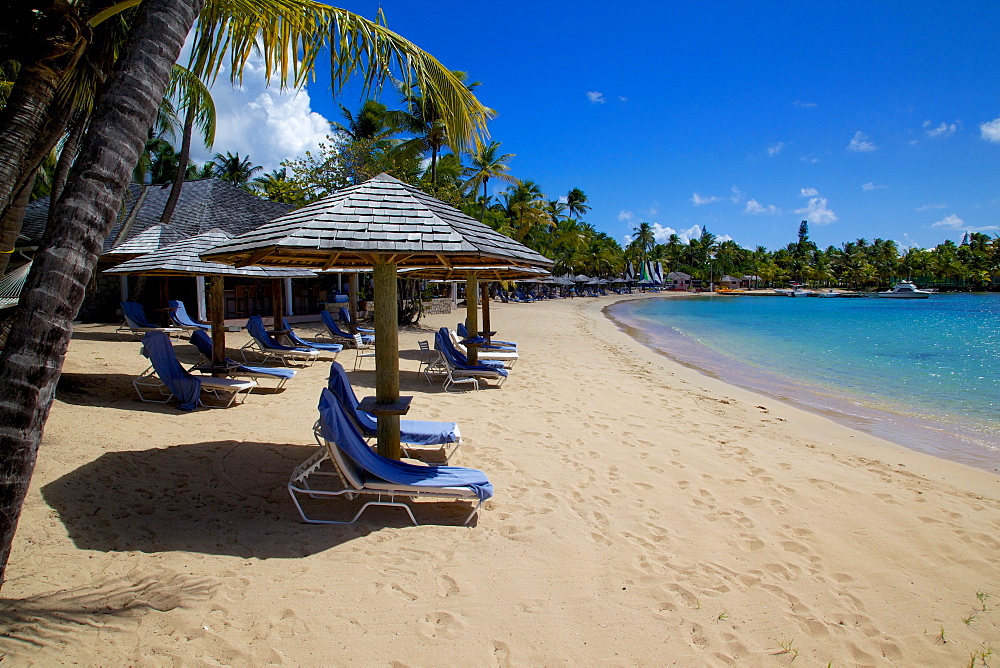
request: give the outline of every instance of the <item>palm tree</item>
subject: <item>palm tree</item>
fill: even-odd
[[[263,170],[261,166],[251,164],[249,157],[240,157],[239,153],[233,154],[227,151],[225,155],[217,153],[212,160],[214,166],[214,174],[219,178],[241,188],[247,185],[254,174]]]
[[[579,217],[591,208],[587,203],[587,196],[578,188],[573,188],[567,195],[566,208],[570,217]]]
[[[200,18],[194,42],[192,71],[205,81],[214,77],[222,65],[222,53],[230,53],[232,75],[238,78],[251,53],[261,51],[283,82],[299,85],[314,67],[316,56],[329,46],[333,82],[338,86],[354,73],[361,73],[365,87],[377,85],[393,63],[406,68],[404,72],[434,102],[454,144],[464,149],[482,133],[489,112],[450,72],[428,54],[376,22],[309,0],[260,0],[250,3],[196,0],[151,0],[95,3],[53,3],[40,10],[34,2],[5,17],[4,28],[58,10],[53,31],[30,35],[49,48],[20,63],[22,75],[14,86],[0,120],[0,213],[7,208],[25,177],[22,172],[35,172],[30,153],[45,137],[44,121],[49,121],[56,85],[89,44],[90,27],[120,17],[123,8],[132,9],[126,42],[97,99],[80,153],[59,203],[55,224],[47,231],[25,285],[0,362],[0,578],[2,583],[11,545],[71,333],[71,323],[79,309],[99,253],[112,224],[169,79],[169,73],[196,18]],[[0,38],[0,62],[18,58],[7,50],[12,42]],[[69,40],[48,40],[55,35],[70,36]]]
[[[413,133],[417,136],[409,144],[431,153],[430,168],[432,190],[437,186],[437,169],[438,155],[443,147],[448,146],[457,154],[464,146],[452,138],[448,127],[437,105],[420,86],[404,82],[399,85],[402,101],[406,107],[406,112],[390,112],[390,117],[403,130]],[[464,86],[470,95],[482,82],[467,83],[468,73],[460,71],[452,71],[453,77]],[[495,113],[487,108],[487,116],[492,117]]]
[[[192,137],[195,126],[201,131],[204,145],[210,149],[214,143],[216,124],[216,114],[214,102],[208,89],[201,80],[187,69],[175,64],[172,70],[167,95],[178,100],[180,108],[185,110],[185,119],[182,131],[182,140],[181,149],[177,157],[178,168],[166,203],[160,219],[160,224],[168,224],[171,218],[187,175]]]
[[[639,227],[633,230],[634,234],[632,243],[635,245],[640,254],[641,260],[646,261],[655,244],[655,234],[651,224],[644,222],[639,224]]]
[[[483,192],[482,207],[480,214],[480,221],[484,219],[488,200],[487,184],[491,177],[514,185],[519,183],[518,179],[508,174],[509,167],[506,163],[516,155],[514,154],[499,154],[500,142],[494,141],[487,145],[482,145],[469,152],[469,159],[471,164],[467,169],[468,180],[465,185],[471,191],[476,191],[481,184]]]

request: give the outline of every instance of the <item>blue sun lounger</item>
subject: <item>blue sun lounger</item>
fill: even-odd
[[[446,463],[462,443],[458,424],[453,422],[441,422],[400,419],[400,439],[402,444],[426,446],[439,446]],[[339,400],[361,434],[367,439],[377,436],[377,418],[369,413],[359,409],[359,402],[342,365],[334,362],[331,367],[328,383],[328,387]],[[404,445],[403,448],[408,456],[412,455]]]
[[[180,335],[184,330],[180,328],[158,327],[149,322],[140,303],[131,301],[120,302],[124,321],[115,332],[121,337],[127,332],[136,339],[147,332],[154,331],[161,332],[170,335]]]
[[[484,348],[499,349],[517,349],[517,343],[497,340],[490,338],[491,343],[489,345],[483,346]],[[457,335],[464,339],[468,337],[468,331],[464,322],[459,322],[456,329]]]
[[[262,318],[258,314],[248,318],[247,331],[252,338],[240,349],[245,361],[249,361],[246,357],[248,353],[254,352],[264,359],[276,359],[287,365],[289,361],[301,362],[306,365],[310,365],[316,360],[320,353],[316,348],[304,346],[298,347],[281,344],[272,337],[265,328]]]
[[[343,324],[350,330],[351,320],[349,311],[344,307],[340,307],[338,311],[338,317]],[[375,334],[375,329],[369,328],[358,327],[356,327],[357,332],[362,333]]]
[[[501,386],[510,373],[505,368],[481,364],[477,365],[469,365],[466,358],[452,346],[449,336],[446,332],[448,328],[442,328],[435,335],[435,348],[440,354],[446,369],[446,376],[442,387],[447,391],[455,384],[467,383],[472,384],[475,389],[479,389],[479,379],[490,379],[497,380],[497,387]]]
[[[193,331],[198,330],[211,331],[211,325],[197,321],[190,317],[186,311],[184,302],[179,300],[170,300],[168,303],[171,319],[177,326],[182,328],[187,331]]]
[[[142,402],[167,403],[172,397],[177,399],[181,410],[192,411],[200,405],[215,408],[230,407],[242,392],[244,402],[247,394],[258,385],[252,380],[243,380],[194,375],[185,370],[177,359],[168,335],[159,331],[149,331],[144,334],[142,352],[151,362],[150,366],[132,382]],[[202,389],[221,402],[221,407],[204,403],[201,398]],[[149,392],[155,393],[151,398]]]
[[[335,341],[346,343],[348,345],[354,345],[354,340],[353,335],[340,330],[332,315],[329,311],[323,310],[320,314],[321,321],[324,326],[326,331],[322,331],[317,332],[317,336],[328,336]],[[366,344],[370,344],[374,342],[375,338],[372,334],[361,334],[362,342]]]
[[[260,378],[274,379],[278,381],[273,390],[281,390],[286,382],[295,376],[297,370],[281,367],[260,367],[243,365],[226,356],[225,361],[228,366],[227,373],[230,377],[248,377],[259,382]],[[192,332],[190,341],[198,350],[206,362],[211,362],[213,354],[213,345],[206,332],[199,330]],[[198,365],[190,370],[198,370]]]
[[[381,457],[370,449],[345,412],[340,402],[329,389],[323,389],[318,407],[320,415],[313,432],[321,449],[295,469],[287,486],[290,495],[302,519],[307,523],[336,524],[354,524],[370,506],[400,507],[405,510],[413,524],[417,524],[409,502],[422,498],[473,502],[473,508],[462,524],[468,525],[485,501],[493,496],[494,490],[485,473],[475,469],[446,466],[424,466],[405,463]],[[342,521],[316,519],[307,515],[299,498],[330,499],[340,497],[348,500],[361,497],[368,499],[350,520]],[[322,480],[333,484],[321,485]]]
[[[337,354],[343,350],[344,346],[338,343],[328,343],[311,341],[305,340],[299,337],[286,319],[282,318],[281,323],[289,340],[294,344],[301,347],[314,348],[318,350],[322,353],[332,353],[335,359]]]

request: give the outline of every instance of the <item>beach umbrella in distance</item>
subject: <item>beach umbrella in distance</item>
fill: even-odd
[[[496,281],[515,280],[538,281],[552,279],[551,274],[544,269],[529,267],[507,266],[475,267],[455,267],[435,266],[437,267],[407,268],[400,271],[401,277],[449,282],[458,281],[467,281],[467,291],[469,278],[473,276],[481,285],[482,330],[485,338],[489,341],[491,328],[489,290],[489,282]],[[470,336],[475,336],[479,329],[474,317],[470,318],[468,310],[470,302],[467,298],[467,308],[466,327]],[[470,353],[474,353],[474,348],[470,346]]]
[[[238,268],[228,265],[205,261],[200,258],[200,253],[231,239],[232,235],[220,229],[214,229],[202,234],[182,240],[132,259],[102,273],[113,274],[159,276],[212,276],[209,292],[213,347],[213,367],[223,367],[225,362],[225,330],[223,320],[223,281],[225,276],[239,276],[264,279],[280,280],[285,278],[314,277],[315,273],[309,270],[265,267],[250,267]],[[282,290],[275,290],[273,296],[274,311],[277,321],[283,315]]]
[[[410,398],[399,398],[397,311],[397,271],[399,267],[456,266],[465,267],[507,265],[548,269],[554,263],[535,251],[503,235],[437,199],[384,173],[278,218],[202,254],[203,259],[239,266],[261,265],[314,269],[349,268],[369,265],[373,269],[376,337],[376,397],[363,400],[363,409],[378,415],[378,452],[384,456],[399,459],[399,416],[407,411]],[[478,301],[476,277],[470,277],[467,284],[469,301]]]

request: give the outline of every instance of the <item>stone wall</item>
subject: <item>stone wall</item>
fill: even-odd
[[[450,298],[434,298],[429,302],[424,301],[424,313],[428,315],[435,314],[446,314],[452,312],[452,302]]]

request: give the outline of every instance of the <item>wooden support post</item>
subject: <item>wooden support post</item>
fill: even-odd
[[[349,333],[353,335],[357,333],[358,305],[358,288],[359,280],[358,273],[355,272],[349,275],[348,292],[349,298],[348,311],[351,321],[348,325]]]
[[[399,400],[399,367],[397,297],[397,265],[393,262],[375,261],[374,268],[375,327],[378,333],[375,343],[376,383],[376,403],[381,404],[396,404]],[[377,422],[377,450],[380,456],[400,460],[400,415],[379,415]]]
[[[482,305],[482,329],[484,337],[489,341],[492,336],[488,333],[492,331],[490,317],[490,306],[489,281],[483,282],[481,287],[482,293],[481,297]]]
[[[213,350],[212,355],[212,365],[218,368],[225,366],[226,353],[224,314],[224,277],[220,275],[211,277],[209,301],[209,306],[212,329]],[[225,376],[225,372],[216,372],[214,376]]]
[[[466,326],[469,338],[477,336],[479,331],[478,316],[478,279],[475,273],[470,272],[467,277],[466,284],[467,315],[466,320]],[[478,365],[478,348],[470,345],[466,346],[469,365]]]
[[[271,289],[272,293],[273,323],[272,329],[277,330],[283,329],[281,320],[284,316],[284,285],[282,279],[276,278],[272,280],[272,285]]]
[[[169,293],[169,276],[159,276],[159,286],[161,310],[161,325],[167,327],[171,325],[171,320],[169,315],[168,304],[170,298]]]

